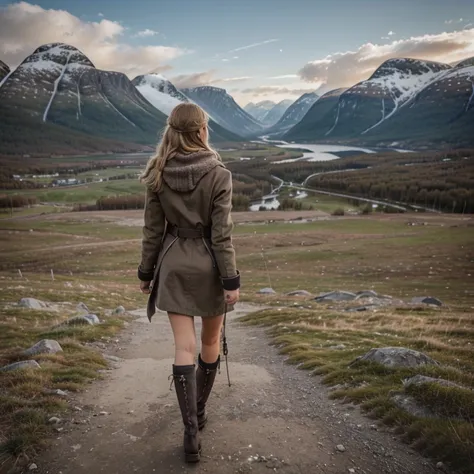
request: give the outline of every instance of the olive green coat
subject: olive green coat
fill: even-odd
[[[145,206],[141,261],[138,271],[138,278],[143,281],[152,281],[152,289],[148,304],[148,316],[150,320],[157,306],[162,311],[193,316],[210,317],[223,314],[225,310],[224,289],[237,289],[240,285],[239,273],[236,268],[235,253],[232,241],[233,224],[231,219],[232,187],[231,173],[213,153],[205,151],[184,155],[177,155],[168,161],[163,171],[161,187],[157,193],[147,188]],[[210,234],[208,238],[188,239],[175,237],[168,232],[169,224],[186,229],[208,228]]]

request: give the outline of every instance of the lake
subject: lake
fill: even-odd
[[[351,147],[340,145],[316,144],[290,144],[274,144],[278,147],[283,148],[294,148],[308,150],[308,152],[303,152],[303,157],[278,161],[273,163],[288,163],[300,161],[314,162],[334,160],[341,157],[331,152],[344,152],[359,151],[362,153],[375,153],[375,151],[367,148]]]

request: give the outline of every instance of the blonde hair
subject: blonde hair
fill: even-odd
[[[207,150],[216,154],[216,158],[218,158],[217,154],[210,146],[207,140],[205,142],[201,137],[199,131],[208,124],[208,116],[200,107],[192,103],[181,103],[174,108],[168,118],[166,127],[163,133],[161,141],[158,146],[156,153],[148,162],[145,170],[140,177],[140,181],[152,190],[160,190],[162,179],[162,174],[167,161],[171,159],[178,154],[188,154],[199,151]]]

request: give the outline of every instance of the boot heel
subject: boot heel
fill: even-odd
[[[185,462],[188,463],[196,463],[200,461],[200,451],[199,453],[193,454],[189,453],[185,453]]]

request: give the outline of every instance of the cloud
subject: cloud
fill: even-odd
[[[314,92],[314,88],[292,88],[276,86],[258,86],[256,87],[244,89],[240,91],[243,94],[249,94],[254,96],[271,95],[289,95],[300,96],[306,93],[310,92]]]
[[[140,31],[134,36],[139,37],[148,37],[155,36],[159,34],[158,32],[150,29],[146,29],[141,31]]]
[[[278,39],[271,39],[256,43],[236,48],[226,52],[225,54],[228,54],[240,51],[249,49],[268,44],[273,43],[279,41]]]
[[[285,75],[276,76],[270,77],[268,78],[274,80],[289,79],[294,79],[300,77],[296,74],[287,74]]]
[[[301,79],[307,82],[319,82],[331,88],[350,86],[359,81],[366,79],[385,61],[392,58],[402,58],[406,57],[450,63],[474,55],[474,28],[448,33],[442,33],[434,35],[425,35],[397,41],[382,45],[369,43],[362,45],[355,51],[340,52],[326,56],[325,58],[312,61],[303,66],[298,73]]]
[[[248,76],[231,77],[223,78],[215,77],[217,71],[213,69],[213,70],[206,71],[198,73],[177,75],[169,79],[176,87],[181,88],[187,88],[218,84],[221,83],[228,83],[241,82],[246,81],[252,79],[252,77]]]
[[[250,76],[242,76],[238,77],[233,77],[220,79],[216,79],[215,82],[239,82],[246,81],[252,79],[252,77]]]
[[[104,14],[100,12],[98,14],[99,17],[104,17]]]
[[[463,18],[458,18],[460,19],[455,19],[445,20],[444,23],[447,24],[452,24],[461,23],[469,20],[467,20]]]
[[[132,77],[162,66],[168,61],[186,53],[184,49],[176,47],[160,46],[133,46],[124,42],[123,37],[125,29],[120,23],[104,19],[97,22],[85,21],[63,10],[45,9],[37,5],[33,5],[26,2],[20,2],[0,7],[0,52],[4,61],[13,66],[18,65],[26,56],[31,54],[39,45],[56,42],[66,42],[75,46],[86,54],[98,68],[123,72]]]
[[[395,32],[391,31],[389,31],[388,34],[388,36],[392,36],[396,34]]]

